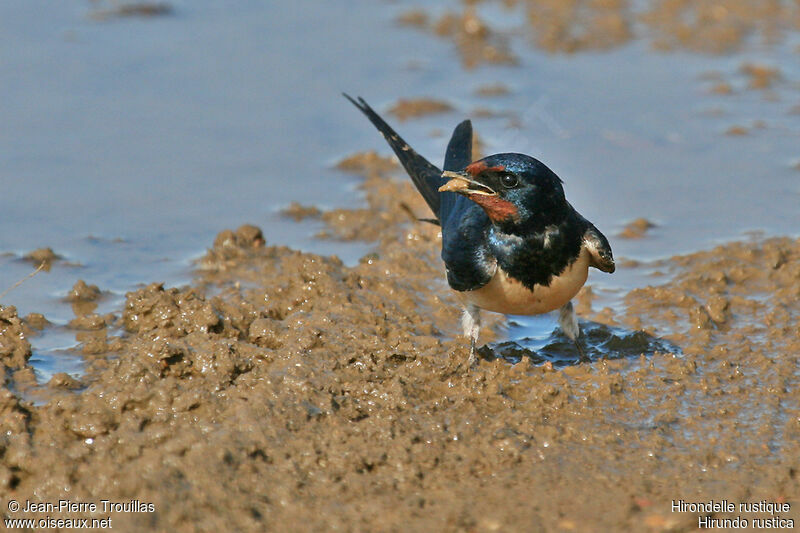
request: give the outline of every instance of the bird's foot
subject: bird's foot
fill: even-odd
[[[462,325],[464,330],[464,334],[470,339],[470,350],[467,362],[467,371],[475,367],[477,363],[477,341],[479,336],[480,326],[480,309],[473,305],[466,305],[462,318]]]
[[[580,340],[580,327],[571,301],[565,304],[560,310],[559,319],[559,325],[566,336],[574,342],[579,355],[579,362],[584,363],[591,362],[591,360],[586,354]]]
[[[579,339],[575,339],[574,342],[579,355],[579,362],[584,363],[591,363],[591,360],[586,354]]]
[[[476,339],[471,339],[470,346],[470,350],[469,355],[467,361],[467,368],[470,369],[474,368],[477,364],[477,358]]]

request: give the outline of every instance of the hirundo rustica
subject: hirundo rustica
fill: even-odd
[[[447,147],[443,171],[418,154],[361,98],[356,100],[345,94],[348,99],[369,118],[390,145],[435,216],[442,233],[442,252],[448,283],[461,297],[464,307],[462,323],[465,335],[471,340],[469,364],[475,363],[475,350],[479,332],[481,309],[507,314],[536,315],[560,309],[559,325],[564,333],[575,342],[581,356],[585,358],[578,342],[580,331],[571,300],[585,283],[590,266],[609,273],[614,272],[615,266],[611,248],[605,236],[566,200],[561,179],[543,163],[527,155],[516,153],[500,153],[472,162],[472,126],[469,120],[462,121],[455,129]]]

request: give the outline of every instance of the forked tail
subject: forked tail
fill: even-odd
[[[382,134],[411,178],[417,188],[437,218],[440,219],[440,194],[437,189],[448,180],[441,177],[442,171],[412,149],[360,96],[357,100],[343,93],[346,98],[365,114],[368,118]]]

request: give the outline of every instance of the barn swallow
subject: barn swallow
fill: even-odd
[[[519,315],[536,315],[560,309],[558,322],[563,332],[575,342],[582,359],[587,360],[579,343],[580,329],[571,301],[587,280],[589,266],[611,274],[615,269],[612,251],[607,239],[593,224],[580,215],[566,199],[561,179],[542,162],[527,155],[516,153],[500,153],[472,162],[472,126],[469,120],[462,121],[455,129],[446,149],[443,171],[418,154],[361,97],[356,100],[345,94],[346,98],[365,114],[385,138],[435,216],[434,222],[441,226],[443,259],[448,283],[461,298],[464,308],[462,323],[464,333],[470,340],[469,367],[476,362],[475,352],[480,326],[480,310]]]

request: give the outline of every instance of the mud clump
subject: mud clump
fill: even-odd
[[[25,325],[34,330],[42,330],[51,325],[50,321],[41,313],[30,313],[24,317],[23,321]]]
[[[400,15],[397,20],[398,24],[420,29],[450,40],[455,44],[464,68],[471,69],[484,64],[517,64],[517,59],[511,52],[508,46],[507,39],[499,32],[492,29],[473,7],[467,6],[461,14],[451,12],[445,14],[435,21],[431,21],[429,16],[423,10],[412,10]]]
[[[218,234],[214,241],[213,247],[209,252],[200,262],[201,268],[207,263],[213,263],[216,265],[221,265],[230,262],[232,263],[239,259],[248,255],[251,250],[263,247],[266,243],[264,237],[260,228],[249,224],[239,227],[236,231],[226,230]]]
[[[42,270],[49,271],[55,262],[62,259],[62,257],[54,252],[51,248],[41,248],[32,251],[23,256],[23,260],[27,261],[37,266],[41,266]]]
[[[88,285],[84,280],[78,280],[70,291],[66,294],[65,301],[70,302],[73,312],[76,317],[69,325],[75,329],[98,329],[103,326],[106,319],[109,323],[113,320],[113,316],[101,317],[93,313],[98,306],[98,302],[102,297],[102,291],[95,285]]]
[[[48,387],[57,389],[76,390],[80,389],[83,385],[79,380],[77,380],[68,374],[63,372],[61,372],[53,375],[49,382],[47,384]]]
[[[27,365],[27,361],[31,355],[31,344],[27,341],[22,320],[18,317],[16,308],[12,306],[0,306],[0,360],[4,369],[20,369]]]
[[[414,9],[402,13],[396,18],[396,22],[400,25],[421,28],[425,28],[429,23],[429,18],[426,12],[418,9]]]
[[[750,131],[747,127],[738,125],[734,125],[729,127],[725,132],[726,135],[736,137],[744,136],[748,135]]]
[[[527,17],[534,34],[537,46],[549,52],[564,52],[571,53],[586,50],[599,50],[612,48],[623,44],[632,38],[631,20],[626,1],[589,2],[573,1],[560,2],[535,0],[526,2],[528,8]]]
[[[475,9],[468,7],[460,14],[451,13],[443,15],[434,27],[434,32],[438,35],[453,40],[461,57],[464,68],[471,69],[483,64],[517,64],[518,60],[511,52],[504,36],[492,29],[479,15]]]
[[[31,444],[30,422],[33,416],[31,406],[19,399],[10,389],[13,378],[21,382],[32,376],[32,370],[27,362],[31,356],[31,345],[26,339],[23,324],[13,306],[0,306],[0,489],[5,495],[20,481],[21,465],[30,458]]]
[[[337,163],[336,168],[342,171],[364,176],[370,178],[376,176],[383,176],[399,168],[399,166],[393,158],[382,156],[373,150],[373,151],[362,152],[346,157]]]
[[[762,90],[771,88],[782,77],[780,72],[777,68],[759,64],[748,63],[741,66],[741,72],[747,76],[749,80],[748,86],[752,89]]]
[[[644,218],[637,218],[626,225],[618,235],[620,238],[631,239],[637,239],[645,237],[648,231],[656,226],[655,224]]]
[[[733,88],[730,83],[722,81],[717,83],[711,87],[710,92],[720,95],[729,95],[733,93]]]
[[[302,205],[296,202],[292,202],[291,204],[281,211],[282,215],[293,219],[298,222],[305,219],[318,219],[321,215],[321,210],[315,206],[310,206]]]
[[[487,84],[479,86],[475,91],[475,95],[483,97],[495,97],[504,96],[510,93],[510,89],[505,84],[499,83],[492,84]]]
[[[447,112],[453,109],[449,103],[440,100],[425,98],[418,99],[399,99],[388,111],[402,121],[422,116]]]
[[[162,2],[126,2],[116,3],[112,6],[107,8],[93,10],[90,16],[93,20],[103,21],[116,18],[148,18],[164,16],[172,14],[174,10],[170,4]]]
[[[84,280],[78,280],[66,296],[66,300],[70,302],[93,302],[100,298],[101,292],[99,288],[95,285],[88,285]]]

